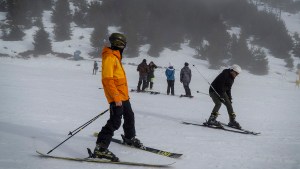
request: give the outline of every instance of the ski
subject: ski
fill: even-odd
[[[175,96],[179,97],[181,96],[177,94],[171,95],[173,94],[161,93],[159,94],[170,96]]]
[[[225,128],[224,126],[220,127],[215,126],[211,126],[202,124],[187,122],[183,121],[182,124],[189,125],[200,126],[209,128],[222,130],[230,132],[238,133],[243,134],[248,134],[257,135],[249,132],[248,132],[236,129],[237,130]]]
[[[195,96],[182,95],[179,96],[180,98],[183,97],[193,98]]]
[[[223,126],[227,126],[227,127],[242,131],[248,133],[248,134],[257,135],[262,134],[260,132],[256,132],[247,130],[242,128],[240,129],[234,127],[228,126],[228,124],[220,122]]]
[[[160,155],[172,158],[180,158],[178,157],[182,156],[182,154],[174,153],[161,150],[149,147],[144,146],[140,148],[138,148],[124,144],[123,141],[118,139],[112,138],[112,141],[119,144],[134,148],[146,151]]]
[[[156,154],[172,158],[178,158],[182,156],[184,154],[175,153],[161,150],[150,147],[144,146],[140,148],[138,148],[128,145],[124,144],[124,142],[122,140],[118,139],[112,138],[112,142],[126,146],[133,148],[139,149],[142,150]],[[94,136],[97,137],[98,133],[96,132],[95,131]]]
[[[57,156],[45,154],[38,151],[36,151],[41,157],[48,158],[58,159],[65,160],[73,161],[84,162],[102,163],[110,164],[125,165],[135,166],[152,167],[168,167],[175,163],[166,164],[162,164],[146,163],[131,162],[127,161],[122,161],[114,162],[107,160],[103,159],[91,158],[83,158],[69,157]]]
[[[143,90],[139,91],[135,90],[137,89],[131,89],[131,92],[144,93],[154,94],[152,95],[160,94],[160,92],[156,91],[150,91],[146,90],[142,91]]]

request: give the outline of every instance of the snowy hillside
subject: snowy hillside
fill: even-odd
[[[207,96],[209,85],[200,74],[202,74],[210,83],[223,69],[215,70],[208,69],[208,62],[192,58],[195,51],[184,42],[180,51],[164,50],[159,58],[152,58],[146,54],[149,45],[142,46],[140,56],[136,58],[124,58],[123,60],[130,90],[136,88],[138,79],[138,71],[130,63],[138,64],[145,58],[163,67],[167,66],[171,63],[176,70],[175,94],[184,94],[183,85],[179,81],[179,72],[185,62],[189,62],[193,76],[190,85],[194,99],[163,95],[152,95],[145,93],[130,93],[132,107],[135,113],[137,136],[145,145],[160,149],[183,154],[180,159],[172,159],[111,143],[110,148],[121,160],[151,163],[168,163],[177,162],[170,168],[179,169],[231,169],[235,168],[244,169],[300,169],[300,107],[299,102],[300,88],[293,83],[297,78],[296,69],[288,70],[285,66],[284,60],[268,56],[270,70],[268,75],[262,76],[256,76],[244,71],[237,77],[232,89],[233,101],[233,107],[237,115],[237,119],[243,128],[263,133],[259,136],[245,135],[201,127],[182,125],[182,121],[201,123],[208,118],[214,105],[211,98]],[[17,53],[33,49],[32,41],[32,34],[38,29],[35,27],[25,32],[24,41],[0,41],[0,53],[9,55],[11,57],[0,57],[0,163],[0,169],[90,169],[101,168],[120,169],[143,168],[126,166],[106,164],[84,163],[40,158],[34,151],[47,152],[67,138],[67,134],[108,108],[104,93],[101,89],[101,73],[92,76],[93,61],[86,60],[78,61],[65,60],[49,55],[25,60],[16,58]],[[87,157],[86,147],[94,148],[96,140],[92,133],[98,132],[110,116],[106,113],[74,137],[55,150],[50,154],[74,157]],[[81,51],[84,58],[89,59],[87,54],[93,50],[90,45],[89,36],[92,30],[88,28],[73,27],[73,33],[72,40],[63,42],[53,42],[53,51],[71,54],[77,50]],[[300,31],[300,14],[292,14],[282,13],[289,32]],[[167,83],[164,73],[165,69],[156,69],[155,73],[154,90],[166,94]],[[50,22],[50,11],[45,11],[43,15],[43,24],[47,25],[46,30],[51,33],[53,28]],[[227,123],[228,119],[226,108],[222,106],[218,120]],[[114,137],[119,138],[123,133],[122,127],[116,132]],[[300,63],[299,58],[293,58],[295,66]],[[0,20],[5,20],[5,13],[0,12]],[[101,65],[100,59],[95,59]],[[53,39],[53,34],[49,36]]]

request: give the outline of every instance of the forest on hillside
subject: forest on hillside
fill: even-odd
[[[272,1],[262,0],[243,1],[237,0],[224,0],[220,1],[212,0],[106,0],[99,1],[69,0],[45,0],[41,1],[31,0],[0,0],[0,11],[7,12],[6,21],[1,23],[1,29],[2,33],[0,38],[7,41],[18,40],[22,40],[24,36],[24,30],[29,29],[33,26],[40,27],[34,36],[34,51],[39,54],[44,54],[52,52],[51,47],[51,41],[49,38],[49,33],[44,30],[44,26],[41,19],[44,10],[52,10],[52,21],[55,25],[53,31],[55,36],[53,41],[60,41],[69,40],[72,34],[71,23],[74,22],[78,27],[85,28],[94,28],[90,41],[96,52],[101,48],[107,39],[108,35],[108,26],[114,26],[120,28],[119,31],[125,34],[128,40],[128,46],[126,50],[126,57],[135,57],[139,56],[139,50],[141,45],[149,44],[150,48],[147,53],[153,57],[158,57],[165,47],[175,51],[180,49],[180,44],[186,42],[197,51],[194,57],[208,61],[212,70],[221,66],[235,63],[240,65],[253,74],[268,74],[268,62],[266,49],[276,58],[285,59],[287,67],[291,68],[294,66],[292,56],[300,57],[300,39],[297,33],[290,34],[287,30],[284,22],[274,10],[258,10],[259,5],[266,4],[273,9],[280,9],[293,12],[300,10],[297,8],[298,2],[291,0],[286,0],[285,3],[281,0]],[[239,32],[234,34],[228,32],[233,28],[238,28]]]

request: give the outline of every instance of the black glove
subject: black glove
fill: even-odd
[[[225,103],[225,99],[220,97],[220,101],[223,103]]]

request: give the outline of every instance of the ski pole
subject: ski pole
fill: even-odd
[[[221,100],[221,97],[211,84],[204,76],[203,74],[202,76],[202,74],[197,68],[194,64],[193,67],[195,67],[195,68],[198,72],[203,78],[203,79],[207,80],[206,81],[214,91]]]
[[[69,137],[59,144],[52,149],[46,154],[49,154],[50,153],[64,143],[72,137],[75,136],[75,135],[86,127],[98,118],[107,112],[109,109],[106,110],[96,116],[92,119],[87,122],[78,128],[73,131],[74,132],[76,133],[71,133],[70,131],[71,135]]]
[[[205,94],[206,95],[210,95],[208,94],[203,92],[197,91],[197,93]]]
[[[99,114],[84,124],[77,128],[71,132],[70,130],[68,135],[74,135],[72,134],[78,130],[81,130],[79,129],[87,125],[88,125],[94,121],[109,110],[108,108],[107,110],[106,110],[103,112]]]

